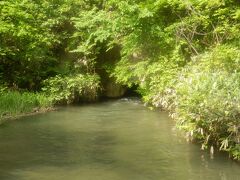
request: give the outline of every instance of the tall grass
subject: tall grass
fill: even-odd
[[[202,144],[202,148],[219,149],[217,150],[228,151],[236,159],[240,159],[240,92],[240,73],[207,72],[202,72],[190,74],[186,77],[181,79],[176,86],[176,92],[173,97],[175,101],[173,105],[174,116],[177,121],[178,128],[179,127],[187,132],[189,138],[198,139]]]
[[[10,117],[26,113],[29,113],[38,110],[42,108],[47,108],[51,106],[51,101],[43,94],[38,93],[34,93],[26,92],[22,93],[15,91],[2,91],[4,92],[0,92],[0,119],[4,118],[5,117]]]
[[[164,93],[161,92],[151,99],[154,105],[160,105],[171,111],[172,117],[176,120],[178,128],[185,130],[189,139],[196,140],[202,143],[202,148],[205,149],[209,148],[211,151],[216,150],[227,151],[236,159],[240,160],[240,65],[240,50],[234,47],[227,45],[221,45],[198,57],[191,63],[190,63],[178,73],[178,77],[174,79],[170,87],[165,89]],[[155,87],[151,87],[156,93]]]

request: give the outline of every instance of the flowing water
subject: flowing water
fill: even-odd
[[[62,108],[58,111],[23,118],[20,120],[6,123],[0,127],[0,180],[240,180],[240,165],[230,159],[224,154],[216,154],[212,159],[208,152],[201,151],[199,145],[187,143],[174,128],[174,123],[165,112],[151,111],[142,105],[138,100],[123,99],[95,104]]]

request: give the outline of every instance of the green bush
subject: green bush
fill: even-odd
[[[177,125],[182,129],[186,130],[189,136],[198,139],[202,140],[203,147],[216,146],[222,150],[231,151],[239,146],[240,138],[240,134],[239,130],[240,126],[240,77],[240,73],[231,73],[233,74],[218,72],[195,72],[195,73],[183,78],[177,83],[174,105],[174,116],[177,121]],[[233,154],[235,158],[240,158],[240,148],[239,152]]]
[[[180,73],[175,85],[173,86],[171,91],[165,91],[165,98],[168,103],[167,107],[173,112],[172,116],[176,119],[178,127],[185,130],[189,138],[201,140],[203,149],[211,146],[219,148],[220,150],[229,151],[235,159],[240,159],[240,93],[240,75],[239,68],[240,52],[238,49],[227,46],[219,46],[212,51],[198,58],[195,63],[193,63],[187,67]]]
[[[100,88],[99,83],[100,85],[99,77],[96,75],[91,75],[75,74],[77,75],[65,76],[58,76],[47,79],[44,83],[43,92],[44,92],[50,96],[50,98],[54,104],[64,104],[77,103],[82,100],[83,101],[95,101],[98,95],[98,91]]]

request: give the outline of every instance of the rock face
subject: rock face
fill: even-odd
[[[115,98],[120,97],[124,95],[127,89],[127,88],[115,82],[116,81],[112,78],[108,78],[110,79],[107,82],[106,80],[104,84],[103,85],[103,96],[110,98]]]

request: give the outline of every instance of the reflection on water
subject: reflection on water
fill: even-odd
[[[233,161],[229,160],[227,156],[218,154],[212,160],[207,152],[200,151],[199,146],[187,143],[184,139],[180,137],[174,128],[174,123],[168,118],[167,113],[156,111],[151,111],[144,107],[138,100],[123,99],[121,100],[112,101],[96,104],[71,107],[67,107],[55,112],[24,118],[18,121],[10,122],[0,127],[0,180],[6,180],[98,180],[236,180],[240,179],[240,166]]]

